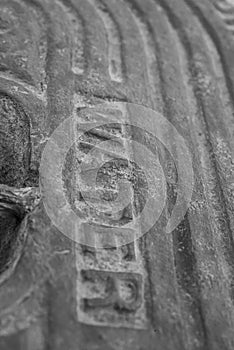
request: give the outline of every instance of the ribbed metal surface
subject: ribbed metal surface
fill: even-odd
[[[1,0],[0,6],[0,88],[4,98],[12,104],[0,117],[17,118],[28,116],[31,128],[23,126],[24,134],[31,133],[31,163],[29,168],[22,166],[23,161],[18,155],[16,166],[23,172],[27,186],[36,186],[41,153],[50,135],[59,124],[71,115],[81,116],[82,108],[96,105],[106,101],[124,101],[139,104],[156,110],[171,122],[184,137],[192,154],[195,183],[191,204],[183,221],[171,234],[166,234],[163,220],[153,227],[149,233],[134,243],[118,249],[97,250],[74,244],[53,227],[46,215],[42,204],[26,216],[18,230],[28,235],[19,261],[0,285],[0,350],[7,350],[87,350],[168,350],[223,349],[234,350],[234,192],[234,165],[233,161],[234,127],[233,111],[234,105],[234,3],[230,0],[8,0]],[[76,180],[76,164],[89,148],[98,141],[107,140],[117,133],[123,138],[129,132],[113,125],[113,129],[96,130],[78,145],[68,154],[64,179],[69,189],[68,196],[71,202],[77,195],[74,191]],[[167,179],[170,198],[164,213],[166,218],[174,202],[173,191],[176,180],[176,171],[173,167]],[[18,135],[21,149],[29,145],[16,127],[10,131],[0,122],[0,134]],[[121,177],[127,166],[118,162],[105,171],[112,177]],[[132,219],[132,206],[111,224],[121,228],[121,223]],[[125,148],[125,143],[117,146],[127,160],[133,150]],[[124,294],[116,296],[115,285],[120,285]],[[95,219],[102,225],[106,224],[105,218],[99,216]],[[104,295],[104,299],[96,298],[95,290]],[[131,303],[127,302],[129,293],[135,296]],[[13,152],[6,140],[9,156]],[[148,145],[154,149],[155,143],[150,141]],[[141,184],[138,198],[144,189]],[[4,223],[0,232],[4,235]],[[83,204],[80,196],[78,206]]]

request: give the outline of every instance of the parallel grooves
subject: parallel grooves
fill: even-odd
[[[199,276],[197,266],[197,258],[194,251],[192,234],[188,215],[186,215],[184,219],[173,233],[173,237],[175,261],[178,283],[192,299],[193,303],[192,310],[194,307],[194,314],[199,334],[199,342],[201,339],[206,350],[210,348],[208,335],[204,313],[202,306],[200,285],[199,284]],[[175,42],[175,47],[180,63],[179,63],[182,76],[185,74],[184,70],[184,66],[187,66],[187,61],[180,57],[184,49],[181,43],[174,26],[171,22],[167,12],[164,8],[164,12],[167,18],[172,31],[175,32],[174,38]],[[184,83],[186,99],[190,99],[187,95],[187,87],[188,82]]]
[[[222,219],[222,215],[220,216],[215,204],[218,204],[224,212],[224,217],[228,218],[227,212],[226,206],[220,183],[220,179],[217,170],[217,166],[216,159],[212,159],[208,160],[211,162],[211,169],[212,175],[208,175],[214,178],[212,181],[215,181],[215,191],[213,186],[208,190],[212,196],[213,201],[215,196],[216,203],[210,202],[210,206],[215,216],[215,221],[217,222],[216,218]],[[187,59],[191,76],[193,76],[194,72],[192,65],[193,59],[193,54],[191,46],[187,36],[180,21],[165,2],[160,1],[162,8],[164,8],[173,27],[178,33],[181,41],[186,51]],[[232,268],[232,273],[230,286],[232,289],[233,283],[233,242],[229,220],[224,223],[224,227],[218,224],[218,229],[220,229],[223,234],[223,243],[225,247],[226,252],[225,256],[229,264],[229,268]],[[204,108],[202,99],[198,97],[196,91],[193,92],[197,100],[198,104],[201,108],[207,134],[209,135],[209,128],[207,123],[206,116]],[[212,146],[208,140],[208,146],[207,153],[209,148],[212,149]],[[230,296],[233,301],[233,293]],[[224,201],[224,209],[222,204]]]
[[[11,76],[7,79],[9,80],[12,78],[13,82],[15,80],[23,81],[22,82],[24,85],[29,87],[29,89],[32,88],[32,89],[35,88],[33,79],[32,78],[28,73],[24,72],[14,72],[9,69],[5,66],[2,65],[0,61],[0,74],[4,76],[4,75],[9,76]]]
[[[182,42],[185,49],[187,48],[188,61],[190,70],[190,74],[195,78],[196,78],[196,74],[194,77],[194,68],[192,64],[194,60],[193,58],[193,54],[191,46],[186,34],[180,21],[166,4],[160,0],[158,0],[166,12],[167,10],[168,17],[173,27],[177,30]],[[222,203],[224,203],[224,209],[225,217],[229,218],[228,212],[226,206],[226,201],[224,200],[224,196],[223,191],[220,185],[222,182],[221,178],[220,178],[218,169],[217,160],[215,156],[213,161],[212,159],[213,168],[215,171],[216,177],[216,181],[218,185],[219,189],[218,191],[221,194],[220,205],[222,208]],[[201,97],[197,95],[197,93],[195,90],[195,95],[199,105],[201,106],[202,110],[202,114],[206,128],[206,132],[210,137],[207,139],[211,140],[212,138],[210,134],[209,126],[209,122],[206,119],[206,115],[204,105],[204,103]],[[213,146],[209,140],[209,144],[208,148],[212,149],[213,150],[213,154],[215,154],[215,152],[213,148]],[[231,240],[231,229],[229,223],[228,224],[228,230]]]
[[[225,180],[225,174],[223,174],[223,169],[220,169],[219,164],[219,160],[214,147],[212,140],[212,136],[210,132],[209,123],[209,116],[206,114],[203,98],[206,98],[197,96],[197,99],[200,103],[202,108],[203,116],[206,127],[207,133],[209,137],[210,148],[212,149],[214,156],[213,162],[213,166],[215,170],[218,184],[219,184],[217,193],[220,193],[220,207],[223,207],[223,211],[226,224],[227,236],[225,240],[227,239],[227,250],[229,258],[230,265],[232,266],[234,273],[234,241],[230,219],[230,213],[227,206],[228,199],[225,194],[224,190],[225,186],[222,188],[223,181],[223,177]],[[204,26],[204,30],[209,27],[209,24],[206,20],[206,27],[203,21],[204,17],[205,18],[200,10],[189,0],[185,0],[185,1],[198,19],[201,20],[201,24]],[[217,45],[217,40],[216,42],[212,36],[211,40],[214,44],[220,57],[221,64],[221,68],[224,73],[224,77],[228,76],[228,73],[225,74],[225,66],[223,65],[222,58],[219,53]],[[231,99],[232,95],[228,85],[227,78],[226,83],[227,87],[230,97],[230,101],[232,104],[232,113],[233,111],[233,98]],[[234,289],[233,291],[233,303],[234,301]],[[234,285],[234,279],[233,281],[233,287]]]
[[[150,67],[155,64],[155,58],[157,54],[160,58],[160,51],[156,54],[152,48],[152,47],[156,47],[154,36],[151,32],[150,23],[148,23],[143,19],[144,15],[141,15],[137,13],[136,6],[132,13],[138,27],[143,40],[146,53],[147,58],[148,56],[147,71],[148,77],[150,84],[150,90],[154,89],[150,98],[152,102],[150,103],[154,104],[155,86],[154,80],[152,76],[152,72]],[[188,290],[180,270],[182,266],[188,265],[188,271],[191,266],[192,276],[197,284],[196,272],[192,270],[196,270],[196,262],[194,261],[194,257],[192,253],[192,247],[188,246],[191,244],[191,235],[188,231],[187,252],[181,253],[180,256],[176,253],[177,249],[176,245],[179,243],[174,241],[174,247],[175,261],[177,257],[178,258],[177,262],[179,266],[176,268],[178,283],[182,285],[187,292],[192,295],[191,288],[189,288]],[[162,7],[166,13],[173,28],[179,33],[180,37],[184,35],[184,37],[181,41],[184,43],[186,40],[186,44],[184,47],[187,52],[189,58],[193,59],[193,55],[189,47],[187,50],[186,50],[187,42],[189,42],[187,35],[183,30],[183,24],[181,23],[178,24],[179,20],[167,5],[161,4]],[[117,58],[116,57],[114,54],[115,47],[110,50],[109,46],[109,70],[110,76],[113,81],[119,82],[123,82],[123,75],[122,64],[116,71],[111,64],[111,57]],[[161,75],[162,95],[164,95],[164,101],[166,105],[166,92],[163,93],[163,89],[165,90],[163,82],[163,70],[160,66],[159,75]],[[206,129],[209,133],[209,126],[205,119],[205,111],[202,105],[202,100],[200,100],[200,96],[196,96],[199,103],[201,105],[202,111],[206,125]],[[81,69],[79,65],[78,68],[79,69],[73,68],[73,72],[76,74],[84,74],[84,68],[83,64]],[[224,197],[222,192],[222,188],[220,188],[221,195],[221,199],[217,197],[216,191],[215,194],[217,201],[218,206]],[[215,159],[212,164],[213,169],[215,174],[217,174],[217,165]],[[187,253],[192,258],[190,262],[190,259],[186,260],[185,265],[183,261],[178,261],[184,259]],[[182,225],[184,227],[188,227],[189,232],[189,222],[187,217]],[[202,309],[201,311],[201,322],[204,327],[204,334],[206,331],[204,324],[206,322],[203,320]],[[228,243],[227,241],[226,248],[228,252],[230,245],[230,237],[227,237]],[[150,261],[147,265],[147,270],[150,276]],[[72,61],[74,66],[75,64],[73,59],[75,55],[75,50],[72,54]],[[232,248],[228,255],[232,261],[231,254],[233,253]],[[168,117],[170,114],[170,110],[166,107]],[[151,296],[151,300],[153,300],[153,291],[151,288]],[[130,3],[130,0],[125,0],[132,6],[134,6],[132,2]],[[156,320],[151,321],[156,328]],[[117,49],[118,54],[122,55],[119,48]],[[48,344],[48,349],[52,348],[53,345]],[[208,147],[213,148],[212,143]],[[232,96],[234,96],[234,93],[232,89]],[[107,99],[112,99],[111,95]],[[50,334],[48,334],[48,339],[50,339]],[[97,0],[88,0],[94,2]],[[217,181],[218,185],[220,182],[218,179]],[[231,230],[229,226],[229,235]],[[49,316],[47,321],[50,321]],[[222,52],[221,48],[219,52]],[[105,10],[104,13],[106,15]],[[227,76],[229,75],[225,73]],[[224,229],[220,227],[222,230]],[[227,70],[228,73],[228,67]]]
[[[223,0],[215,0],[217,1],[212,1],[213,6],[219,11],[224,14],[229,14],[230,12],[230,5],[227,1]]]
[[[30,7],[35,10],[35,11],[38,15],[38,16],[42,18],[43,23],[37,23],[39,24],[41,29],[41,33],[44,33],[45,41],[41,44],[39,49],[40,53],[40,60],[42,60],[43,61],[42,68],[44,71],[42,74],[42,78],[43,80],[40,87],[41,92],[40,93],[42,97],[40,98],[46,101],[46,97],[47,81],[47,70],[48,58],[49,46],[51,35],[51,34],[48,27],[48,18],[49,18],[42,5],[38,2],[34,0],[22,0],[22,3],[26,5],[24,6]]]
[[[156,108],[156,105],[154,104],[156,96],[155,89],[153,89],[154,82],[153,75],[156,75],[156,73],[152,68],[152,64],[155,60],[159,60],[156,53],[157,51],[159,54],[159,49],[154,37],[152,29],[149,23],[145,17],[135,3],[127,1],[136,22],[144,43],[145,50],[147,53],[146,57],[148,73],[148,78],[151,83],[151,91],[149,95],[153,104]],[[159,73],[161,84],[161,92],[164,97],[164,108],[167,109],[166,104],[166,94],[164,90],[164,86],[162,83],[163,79],[162,72],[162,66]],[[151,280],[150,267],[149,259],[145,255],[147,270],[149,275],[150,289],[151,293],[153,293],[153,285]],[[190,272],[194,270],[193,262],[195,258],[186,260],[186,267],[190,266]],[[153,327],[157,328],[157,322],[154,316],[154,312],[150,315]],[[198,309],[198,314],[200,314],[201,306],[198,299],[193,295],[194,299]],[[200,320],[202,325],[204,324],[203,317],[202,314]],[[179,255],[186,256],[188,252],[186,251]],[[177,275],[178,279],[180,279],[180,276],[178,276],[178,269],[176,265]],[[193,256],[192,252],[189,250],[189,256]],[[184,227],[189,226],[188,224],[184,223]],[[151,294],[151,302],[153,299],[153,294]],[[196,270],[192,275],[196,276]],[[191,287],[189,292],[187,288],[186,291],[191,293]],[[156,50],[151,48],[156,46]],[[170,114],[169,110],[165,113]],[[196,277],[194,277],[194,281],[196,281]],[[151,304],[152,310],[153,308],[153,304]],[[160,65],[160,61],[158,64]]]
[[[227,236],[224,240],[226,241],[227,239],[226,245],[226,249],[228,257],[228,261],[232,263],[232,241],[230,233],[231,233],[230,226],[228,228],[228,226],[226,227],[227,231],[228,231]],[[217,168],[215,163],[213,163],[214,171],[215,175],[217,172]],[[223,226],[219,226],[219,228],[223,230]],[[221,196],[223,199],[222,194],[222,188],[221,191]],[[225,213],[225,217],[227,213],[227,211],[226,210]],[[202,313],[201,316],[203,319]],[[209,131],[208,127],[207,125],[207,128]],[[221,201],[222,203],[222,198]],[[177,25],[176,26],[177,28]],[[204,111],[203,112],[204,114]],[[218,182],[219,184],[219,181]],[[216,195],[217,197],[217,194]],[[205,329],[204,330],[205,332]]]
[[[46,88],[47,86],[46,93],[46,104],[50,103],[50,96],[49,92],[50,88],[50,78],[52,71],[53,62],[55,51],[54,35],[53,30],[52,24],[51,15],[42,4],[40,4],[38,0],[23,0],[24,2],[30,6],[34,5],[35,9],[39,9],[39,11],[43,16],[46,24],[47,32],[47,51],[45,59],[45,64]]]
[[[196,262],[196,258],[193,251],[192,240],[190,229],[190,225],[187,215],[176,230],[174,230],[173,235],[173,255],[174,259],[175,267],[176,278],[179,286],[185,291],[185,294],[190,296],[192,304],[189,308],[189,312],[197,322],[197,327],[196,332],[203,332],[202,337],[204,338],[204,342],[207,346],[207,340],[206,331],[202,309],[201,302],[199,296],[200,293],[198,283],[198,276]],[[166,106],[168,102],[166,91],[166,84],[163,77],[165,70],[162,65],[160,69],[162,77],[161,82],[164,93],[164,102]],[[170,120],[173,113],[169,105],[166,110],[168,120]],[[160,55],[160,48],[156,47],[161,59],[162,59],[162,54]],[[189,345],[190,340],[188,339],[186,341]],[[181,245],[184,249],[180,249]],[[179,297],[179,291],[178,294]]]
[[[228,131],[229,130],[230,135],[228,135],[232,150],[234,144],[232,141],[234,134],[234,128],[232,127],[234,119],[234,98],[232,98],[232,91],[228,83],[227,77],[229,78],[231,74],[227,73],[227,76],[225,73],[225,68],[220,54],[218,48],[218,43],[205,29],[210,26],[206,18],[206,27],[198,14],[195,13],[196,17],[201,23],[204,27],[204,32],[203,39],[207,47],[212,65],[213,71],[215,76],[217,80],[217,90],[219,93],[220,98],[220,102],[222,106],[222,113],[224,114],[223,123]],[[231,9],[234,11],[234,5]],[[234,19],[234,13],[233,14],[233,21]]]
[[[153,71],[152,66],[161,64],[157,56],[156,52],[159,52],[157,42],[156,43],[152,34],[152,29],[149,23],[146,19],[141,10],[135,2],[128,0],[124,0],[130,10],[134,20],[136,24],[144,46],[146,62],[147,70],[147,76],[149,83],[150,87],[148,92],[149,100],[148,102],[150,103],[152,108],[156,108],[155,100],[157,96],[155,81],[153,78]],[[145,252],[144,257],[146,267],[148,276],[150,298],[149,305],[151,309],[150,312],[148,309],[149,316],[151,320],[152,327],[156,330],[158,326],[157,319],[155,316],[153,298],[154,300],[154,288],[150,257],[148,253],[147,245],[145,237],[143,237],[142,242],[143,246],[141,250]],[[160,67],[158,73],[159,77],[160,91],[160,100],[163,100],[163,110],[167,106],[164,104],[165,100],[163,97],[165,97],[165,92],[164,87],[162,83],[163,78],[162,75],[162,70]]]
[[[126,11],[125,17],[122,16],[120,9],[125,8],[113,1],[113,3],[102,0],[90,0],[86,2],[93,6],[92,7],[98,16],[97,7],[101,6],[102,12],[104,9],[104,16],[111,14],[113,20],[112,25],[114,25],[118,31],[119,48],[117,47],[120,53],[116,55],[121,57],[122,82],[117,82],[120,84],[115,84],[115,80],[111,78],[109,73],[108,75],[108,68],[110,72],[110,58],[108,54],[110,51],[110,47],[108,37],[108,31],[105,26],[101,17],[95,18],[94,22],[97,21],[97,26],[101,20],[101,22],[104,34],[108,39],[104,41],[105,45],[105,59],[102,51],[100,54],[100,62],[102,61],[101,57],[104,58],[101,69],[103,69],[102,73],[105,80],[103,86],[97,87],[97,90],[103,89],[103,95],[109,95],[111,90],[112,94],[119,95],[122,101],[122,96],[130,102],[134,102],[137,98],[139,102],[141,99],[143,105],[148,105],[148,100],[146,85],[138,83],[144,73],[144,81],[146,81],[145,66],[145,58],[142,50],[137,51],[139,56],[137,61],[136,56],[131,53],[140,48],[137,46],[138,38],[133,34],[137,32],[136,25],[131,15],[130,11]],[[92,94],[96,92],[95,82],[94,80],[92,88]],[[84,89],[90,88],[88,82],[87,87],[83,84]],[[86,15],[87,17],[89,14],[87,9],[85,9]],[[96,70],[96,66],[94,69],[90,69],[91,73]],[[145,70],[140,70],[142,65]],[[89,16],[96,16],[93,13]],[[141,39],[139,42],[142,48]],[[126,19],[125,24],[123,18],[127,18]],[[98,39],[100,43],[100,35]]]
[[[224,76],[226,83],[231,99],[232,105],[234,105],[234,84],[230,76],[229,71],[228,65],[224,56],[223,51],[222,44],[218,35],[215,30],[209,22],[198,6],[192,1],[188,0],[184,0],[196,17],[197,17],[212,40],[219,56],[223,68]]]
[[[181,230],[186,232],[186,240],[185,249],[179,253],[178,248],[183,242],[184,239],[183,234],[180,238],[180,230],[176,230],[173,235],[174,254],[176,275],[180,286],[182,286],[187,294],[189,294],[195,306],[203,332],[206,333],[201,307],[200,301],[196,294],[195,290],[198,286],[198,277],[196,267],[196,259],[193,252],[191,236],[188,219],[187,216],[180,226]],[[171,110],[167,106],[166,90],[163,77],[163,70],[160,59],[161,59],[159,46],[155,38],[150,24],[142,12],[134,2],[126,0],[132,8],[139,30],[143,39],[146,52],[149,56],[146,55],[148,63],[151,66],[155,58],[158,62],[158,66],[160,67],[160,73],[159,71],[160,79],[161,91],[164,103],[164,109],[168,119],[170,119]],[[151,67],[151,73],[148,65],[148,75],[150,75],[149,80],[151,82],[151,86],[154,85],[154,80],[152,76],[154,73]],[[151,95],[152,101],[156,96],[154,91],[151,87]],[[147,264],[147,269],[150,277],[150,264]],[[190,276],[190,287],[187,282],[188,276]],[[195,312],[191,308],[190,312]],[[153,285],[151,281],[151,290]],[[155,57],[152,59],[152,54]]]
[[[202,308],[201,297],[201,293],[199,285],[199,278],[198,274],[196,256],[193,249],[193,245],[191,232],[189,219],[187,214],[184,219],[181,223],[173,233],[173,241],[174,257],[176,273],[176,277],[179,285],[190,299],[192,304],[189,309],[196,323],[196,330],[200,337],[199,341],[205,345],[207,350],[209,349],[208,342],[207,331],[203,312]]]
[[[158,69],[158,58],[156,53],[157,51],[157,44],[154,39],[154,37],[152,33],[152,29],[149,23],[146,19],[141,16],[140,12],[141,12],[137,5],[132,1],[128,0],[124,0],[129,8],[132,14],[134,20],[137,26],[139,32],[142,39],[143,44],[145,53],[147,74],[149,84],[149,88],[147,85],[148,92],[150,103],[152,108],[158,108],[157,103],[157,97],[162,101],[162,97],[161,95],[163,90],[158,91],[155,83],[155,78],[156,74],[159,81],[159,85],[163,77],[160,75],[161,69]],[[156,46],[156,51],[155,49]]]
[[[167,103],[167,96],[165,88],[163,73],[163,67],[162,62],[160,58],[160,51],[158,43],[153,33],[154,31],[151,24],[148,20],[146,15],[142,11],[142,10],[134,0],[123,0],[128,6],[131,12],[140,34],[144,45],[147,69],[147,76],[149,80],[150,86],[149,95],[149,99],[148,103],[151,103],[152,107],[161,112],[160,108],[162,103],[162,110],[164,116],[165,114],[169,120],[170,114]],[[157,80],[152,76],[156,76],[158,82],[155,81]],[[157,89],[157,85],[159,85],[160,90]]]
[[[113,15],[107,6],[102,0],[87,0],[94,8],[101,19],[104,25],[106,31],[108,44],[108,58],[109,66],[108,68],[110,77],[112,81],[120,83],[125,79],[124,75],[124,65],[122,45],[122,39],[120,30],[117,23],[114,18]]]
[[[72,33],[71,40],[74,40],[71,44],[71,68],[74,74],[79,75],[83,75],[87,69],[88,57],[86,50],[87,45],[85,45],[87,39],[85,33],[85,27],[84,20],[73,4],[68,0],[57,0],[58,4],[60,5],[64,12],[64,13],[68,19]]]
[[[45,15],[48,28],[48,50],[46,60],[47,91],[47,110],[46,117],[44,122],[44,126],[46,126],[46,130],[42,131],[47,135],[54,131],[54,129],[57,125],[57,120],[50,116],[57,113],[58,121],[60,117],[61,108],[65,108],[65,101],[68,102],[63,96],[58,102],[57,90],[58,92],[61,88],[61,79],[59,75],[63,70],[63,69],[67,71],[67,67],[71,65],[69,59],[64,60],[64,51],[67,55],[67,48],[60,50],[60,40],[58,40],[58,34],[56,31],[57,29],[61,29],[60,26],[63,27],[63,24],[58,22],[53,12],[53,9],[59,8],[60,11],[62,11],[61,6],[56,6],[56,2],[44,1],[43,4],[43,10]],[[62,82],[64,90],[69,89],[71,88],[71,84],[68,88],[68,84],[75,79],[68,73],[66,77]],[[63,66],[61,70],[57,68],[59,64]],[[64,36],[68,34],[65,28],[64,31]],[[64,47],[64,37],[62,37],[63,43]],[[31,0],[23,0],[31,2]],[[37,3],[38,0],[33,0]],[[52,9],[50,7],[52,4]]]
[[[215,9],[218,13],[219,15],[226,25],[226,28],[234,34],[234,3],[232,4],[227,2],[222,2],[219,0],[218,0],[213,3],[212,3]]]
[[[188,75],[191,79],[194,71],[193,68],[193,57],[191,56],[188,57],[188,52],[189,50],[187,40],[186,42],[181,40],[181,35],[179,38],[180,31],[182,31],[183,26],[180,27],[176,21],[180,21],[176,18],[171,18],[176,15],[172,13],[169,20],[171,20],[171,25],[173,25],[173,30],[177,33],[178,31],[178,54],[180,58],[180,65],[182,68],[181,74],[186,76],[187,72],[186,73],[187,69],[184,68],[190,66],[190,71],[188,71]],[[211,194],[213,190],[213,182],[216,178],[217,170],[215,167],[216,164],[213,162],[209,163],[210,160],[207,159],[207,154],[209,158],[208,149],[212,147],[210,144],[204,148],[206,148],[204,152],[207,153],[206,158],[209,175],[207,173],[207,178],[205,178],[205,185],[209,186],[208,192],[209,190]],[[206,327],[206,321],[204,315],[204,311],[202,307],[201,308],[202,303],[199,303],[200,307],[200,314],[203,324],[203,326],[206,348],[210,347],[209,342],[208,333]],[[193,283],[190,283],[190,288],[191,293],[196,293],[196,288],[201,297],[200,287],[198,283],[198,285],[193,285]],[[191,233],[188,243],[192,245],[190,250],[191,256],[191,261],[194,255],[194,260],[193,264],[196,264],[196,258],[193,251],[193,244],[191,238]],[[219,194],[216,192],[214,192],[214,196],[212,199],[216,198],[216,203],[214,204],[220,205],[219,198]],[[199,106],[201,105],[199,97],[195,93],[194,96],[189,97],[186,95],[188,99],[192,97],[196,99]],[[199,129],[200,134],[204,133],[202,125],[196,127]],[[212,60],[215,59],[214,56],[213,51],[209,51],[212,56]],[[197,284],[200,277],[201,276],[197,275],[196,282]],[[208,46],[207,42],[206,42],[208,50],[211,49],[210,45]],[[204,33],[204,39],[208,40],[206,37],[206,33]],[[209,130],[207,125],[205,125],[205,130]],[[213,176],[212,180],[212,186],[210,183],[212,175]],[[179,256],[181,253],[177,252],[176,256]],[[205,171],[205,165],[202,165],[203,169]],[[193,236],[196,240],[196,238],[193,231]],[[229,247],[230,241],[227,245],[228,249]],[[205,113],[203,109],[202,111],[203,115]],[[195,128],[191,125],[192,130]],[[186,221],[187,219],[187,223],[189,219],[187,216]],[[220,230],[223,229],[219,226]],[[169,8],[167,12],[170,12]],[[186,82],[186,85],[190,83]],[[182,254],[182,260],[184,255]],[[197,274],[197,268],[195,272]],[[210,171],[212,168],[213,172]],[[198,136],[195,136],[195,140],[196,138]],[[173,12],[173,10],[170,11]],[[185,49],[188,48],[188,50]],[[194,85],[193,88],[194,90]],[[224,87],[223,88],[225,91]],[[199,144],[199,139],[198,142]]]
[[[150,68],[151,64],[156,60],[159,66],[159,74],[160,94],[163,101],[163,108],[164,112],[168,115],[167,107],[165,101],[166,92],[165,91],[163,82],[162,69],[160,65],[159,52],[158,44],[154,39],[152,32],[152,28],[139,7],[134,1],[125,0],[131,12],[135,22],[136,23],[144,45],[146,59],[147,69],[147,76],[149,80],[150,87],[152,90],[149,95],[152,107],[156,107],[154,103],[154,99],[156,98],[155,89],[155,83],[153,77],[153,73]],[[148,245],[146,241],[146,237],[143,237],[144,252],[144,257],[148,276],[150,295],[150,300],[149,304],[151,308],[151,311],[149,311],[149,315],[153,328],[157,329],[158,325],[154,310],[155,306],[153,302],[154,296],[154,285],[151,265],[150,261],[150,257],[148,253]],[[150,43],[152,46],[151,48]]]
[[[48,51],[48,40],[49,34],[47,24],[47,17],[45,12],[40,4],[33,1],[31,1],[23,0],[25,4],[30,6],[32,10],[34,9],[39,19],[38,18],[38,23],[40,26],[42,38],[42,42],[39,45],[39,51],[40,61],[42,61],[42,67],[43,72],[41,72],[42,77],[41,75],[42,80],[40,83],[40,88],[43,94],[44,89],[46,93],[47,86],[46,79],[47,78],[46,73],[46,63]],[[42,23],[40,23],[40,18],[41,20]]]

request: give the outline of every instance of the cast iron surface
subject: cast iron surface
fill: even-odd
[[[234,126],[234,2],[230,0],[0,0],[0,253],[0,350],[196,350],[234,350],[234,168],[233,160]],[[195,184],[191,204],[183,221],[170,235],[166,234],[164,222],[156,224],[141,240],[118,249],[97,250],[75,244],[57,230],[46,215],[38,190],[38,173],[42,151],[50,135],[63,120],[71,115],[79,115],[82,109],[106,101],[123,101],[135,103],[157,110],[174,125],[187,141],[193,158]],[[73,148],[68,154],[64,174],[64,182],[71,205],[75,202],[86,218],[94,217],[99,223],[120,226],[132,219],[131,206],[111,220],[88,211],[74,185],[78,156]],[[108,189],[111,198],[110,179],[127,178],[132,184],[139,208],[144,202],[145,184],[144,175],[134,164],[133,179],[128,173],[126,162],[121,160],[107,163],[105,171],[99,173],[98,181]],[[78,147],[81,155],[96,143],[111,138],[115,134],[123,135],[125,131],[117,125],[105,130],[93,130]],[[173,189],[176,184],[176,171],[172,166],[167,178],[169,195],[168,212],[174,202]],[[154,141],[148,145],[153,149]]]

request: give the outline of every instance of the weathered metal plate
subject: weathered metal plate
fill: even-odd
[[[12,188],[0,186],[0,245],[7,243],[7,257],[0,256],[0,350],[7,350],[74,350],[115,350],[234,349],[234,164],[233,160],[234,146],[234,2],[230,0],[0,0],[0,183]],[[155,140],[133,128],[122,127],[116,114],[116,125],[96,129],[89,133],[68,152],[64,168],[63,178],[69,200],[84,220],[81,229],[85,232],[90,229],[86,222],[95,221],[94,231],[99,235],[103,227],[114,226],[116,230],[133,221],[134,211],[141,210],[147,190],[144,174],[128,160],[136,150],[126,146],[125,138],[135,137],[163,159],[168,199],[160,220],[142,237],[127,245],[100,249],[76,243],[65,236],[52,224],[41,201],[38,206],[38,185],[40,161],[45,145],[56,128],[69,116],[77,116],[82,124],[82,109],[113,101],[138,104],[155,110],[166,118],[184,138],[192,156],[195,183],[191,202],[183,221],[170,235],[166,233],[166,222],[175,203],[178,175],[170,156]],[[130,203],[122,212],[110,217],[98,214],[84,203],[77,185],[80,181],[79,164],[93,145],[105,140],[111,140],[110,149],[101,149],[100,157],[110,162],[99,172],[98,182],[107,189],[105,196],[114,196],[115,186],[119,179],[129,180],[132,186],[129,192]],[[139,221],[129,234],[136,235],[141,228]],[[125,158],[110,161],[115,153]],[[123,142],[115,143],[112,137],[117,135]],[[92,197],[94,189],[87,188],[87,195]],[[22,221],[20,208],[24,208],[25,219]]]

